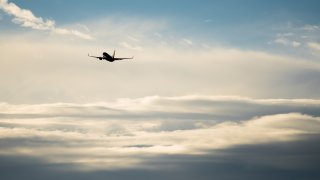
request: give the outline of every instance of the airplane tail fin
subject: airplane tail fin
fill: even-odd
[[[112,58],[114,59],[115,57],[115,50],[114,50]]]

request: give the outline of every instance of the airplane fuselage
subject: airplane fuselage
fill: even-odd
[[[88,53],[89,58],[90,57],[96,58],[100,60],[105,60],[109,62],[113,62],[117,60],[132,59],[133,59],[133,57],[129,58],[115,58],[115,51],[114,51],[112,56],[105,52],[103,52],[102,57],[92,56],[91,57]]]
[[[106,61],[113,62],[115,60],[114,57],[110,56],[108,53],[104,52],[103,53],[103,59],[108,60]]]

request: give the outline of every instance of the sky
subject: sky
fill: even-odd
[[[46,1],[0,0],[0,175],[5,179],[128,179],[261,179],[320,179],[320,172],[320,61],[320,2],[316,0],[299,1],[295,0],[202,0],[198,1],[166,0],[112,0],[70,1],[54,0]],[[102,52],[112,53],[115,49],[117,57],[134,57],[134,59],[114,62],[100,61],[87,55],[101,56]]]

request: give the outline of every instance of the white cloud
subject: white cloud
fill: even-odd
[[[137,38],[132,36],[128,36],[128,40],[129,39],[132,41],[136,42],[140,42],[141,41]]]
[[[143,49],[141,46],[137,45],[133,45],[127,42],[121,42],[120,45],[126,48],[134,50],[142,51]]]
[[[316,42],[310,42],[307,44],[310,49],[314,50],[319,52],[320,50],[320,44]]]
[[[90,30],[88,26],[87,25],[78,23],[79,24],[75,24],[84,30],[88,32],[90,32]]]
[[[83,39],[90,40],[94,39],[93,38],[90,34],[82,33],[76,30],[72,30],[68,29],[58,28],[55,26],[55,22],[52,20],[44,19],[40,17],[36,17],[30,10],[20,8],[15,4],[11,2],[10,3],[6,0],[1,0],[0,3],[0,9],[1,9],[8,14],[14,17],[12,21],[17,24],[21,25],[21,26],[30,28],[38,30],[44,30],[51,31],[55,33],[69,35],[73,35]]]
[[[289,40],[283,37],[281,37],[276,39],[275,38],[274,42],[280,44],[284,45],[288,45],[289,44]]]
[[[297,47],[301,46],[301,43],[296,41],[293,41],[292,44],[293,47]]]
[[[51,20],[44,20],[40,17],[35,17],[31,11],[30,10],[22,9],[13,3],[8,3],[7,0],[1,0],[0,4],[0,8],[10,15],[14,16],[13,22],[17,24],[20,24],[25,27],[30,27],[34,29],[43,30],[48,30],[53,28],[55,24],[55,22]]]
[[[93,39],[91,35],[84,33],[81,32],[76,30],[71,30],[60,28],[55,28],[51,30],[53,31],[52,32],[63,35],[73,35],[83,39],[90,40],[92,40]]]
[[[293,32],[288,32],[286,33],[280,33],[276,36],[281,37],[291,37],[295,35]]]
[[[309,25],[305,25],[305,26],[301,28],[304,30],[311,31],[315,31],[320,30],[320,27],[316,25],[312,25],[308,24]]]
[[[192,44],[193,46],[193,42],[189,39],[183,38],[182,41],[184,43],[187,45],[191,46]]]
[[[275,43],[278,44],[282,44],[280,45],[295,47],[295,48],[301,46],[301,43],[297,41],[288,39],[288,38],[285,37],[287,36],[282,36],[284,37],[280,37],[274,40]]]
[[[276,34],[274,40],[273,40],[268,44],[273,44],[273,43],[282,45],[286,47],[290,47],[294,48],[292,53],[295,54],[299,54],[303,56],[305,56],[316,55],[316,54],[312,52],[310,54],[310,49],[316,50],[317,49],[315,44],[314,43],[319,41],[320,26],[315,24],[306,24],[308,25],[300,26],[288,26],[284,27],[281,31],[283,31]],[[290,49],[285,49],[288,50]]]

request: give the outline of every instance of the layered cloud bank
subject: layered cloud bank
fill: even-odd
[[[311,99],[255,99],[236,96],[207,96],[189,95],[191,96],[167,97],[153,96],[135,99],[119,99],[114,102],[106,102],[82,104],[63,103],[45,104],[16,105],[4,103],[0,104],[0,117],[5,118],[15,118],[19,119],[30,118],[48,118],[55,117],[78,118],[111,119],[115,120],[120,119],[142,119],[163,120],[167,119],[178,120],[199,120],[222,121],[228,120],[232,121],[247,120],[255,117],[259,117],[267,115],[295,113],[306,114],[312,116],[320,116],[320,101]]]
[[[191,162],[200,163],[213,163],[218,166],[217,162],[226,162],[237,159],[249,165],[257,164],[277,169],[302,170],[306,167],[315,168],[314,163],[300,156],[305,154],[293,154],[294,158],[289,162],[278,162],[271,151],[266,150],[263,157],[269,157],[260,161],[252,158],[242,159],[252,151],[253,155],[257,155],[254,148],[274,146],[278,148],[279,144],[295,143],[296,151],[300,152],[301,148],[298,142],[308,142],[319,139],[320,127],[320,101],[308,99],[254,99],[239,97],[195,96],[171,97],[159,97],[155,96],[138,99],[122,99],[112,103],[68,104],[10,105],[3,102],[0,106],[0,137],[1,145],[0,156],[8,161],[9,159],[18,164],[31,158],[40,164],[50,165],[54,169],[67,166],[69,170],[89,172],[96,171],[121,171],[127,169],[165,170],[164,163],[173,168],[178,168],[193,166]],[[12,157],[21,157],[22,161],[16,160]],[[186,164],[182,165],[181,157],[183,157]],[[304,164],[293,160],[299,158]],[[241,153],[243,149],[248,149],[245,154]],[[315,154],[310,156],[319,157]],[[210,161],[204,157],[209,157]]]

